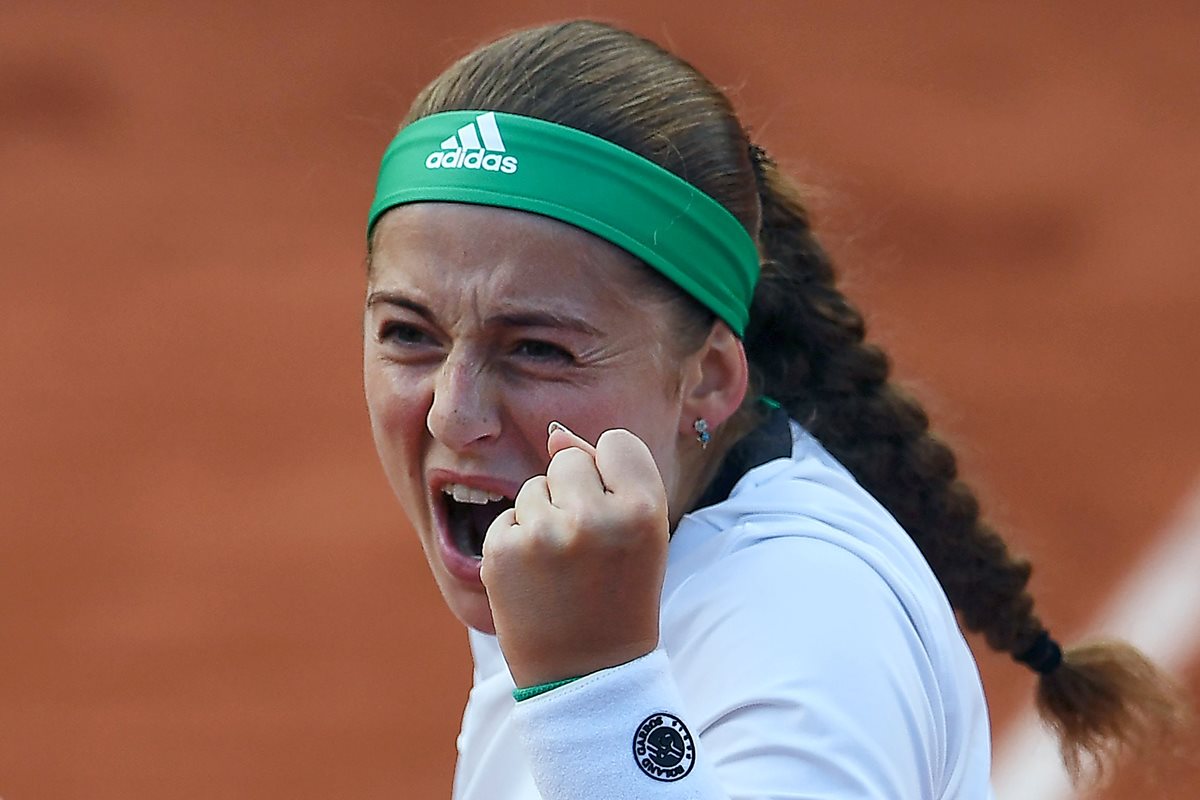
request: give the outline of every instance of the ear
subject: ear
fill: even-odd
[[[695,436],[694,422],[702,417],[714,430],[728,419],[741,405],[747,392],[749,372],[743,343],[725,323],[719,321],[714,324],[703,346],[689,358],[684,376],[679,433],[685,436]]]

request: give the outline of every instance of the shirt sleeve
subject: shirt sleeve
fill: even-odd
[[[640,659],[593,675],[516,705],[515,716],[538,788],[545,800],[644,798],[712,800],[862,800],[942,797],[946,756],[946,728],[936,673],[913,620],[891,585],[858,556],[822,540],[791,537],[749,547],[692,576],[664,609],[663,647]]]
[[[700,745],[684,721],[681,702],[666,653],[660,649],[627,664],[593,673],[569,684],[517,704],[513,715],[525,747],[534,780],[544,800],[613,800],[633,798],[672,800],[705,800],[726,797],[709,762],[701,757]]]

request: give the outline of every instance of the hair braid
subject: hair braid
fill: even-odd
[[[967,627],[983,634],[990,646],[1029,663],[1042,672],[1037,698],[1044,718],[1058,731],[1066,763],[1074,776],[1088,760],[1100,765],[1124,745],[1151,744],[1150,735],[1182,722],[1184,708],[1167,679],[1138,650],[1119,642],[1072,647],[1063,657],[1035,614],[1026,586],[1032,569],[1027,561],[1013,557],[998,534],[981,520],[978,501],[958,476],[954,453],[929,431],[929,419],[919,404],[889,380],[890,362],[884,351],[866,341],[864,319],[837,288],[832,264],[815,238],[799,194],[760,149],[751,145],[727,98],[695,69],[649,40],[598,22],[573,21],[515,32],[465,56],[417,95],[406,121],[446,110],[495,110],[532,116],[573,127],[612,141],[675,173],[723,204],[752,233],[759,232],[765,258],[745,339],[756,389],[777,399],[834,454],[912,535]],[[694,329],[699,343],[712,323],[712,314],[663,279],[664,290],[678,301],[684,333]],[[723,425],[721,433],[736,437],[760,404],[750,401],[736,425]]]
[[[831,261],[814,236],[798,192],[760,148],[751,149],[762,209],[761,239],[764,261],[745,341],[757,388],[782,403],[894,515],[920,548],[966,627],[983,635],[990,647],[1024,661],[1039,642],[1058,650],[1035,613],[1026,585],[1032,572],[1030,562],[1012,555],[1000,535],[981,519],[979,504],[971,489],[958,478],[955,454],[930,431],[928,416],[915,399],[889,380],[890,361],[880,348],[866,341],[864,318],[838,290]],[[1145,656],[1128,644],[1111,642],[1074,648],[1042,669],[1037,702],[1043,718],[1058,732],[1064,760],[1073,777],[1087,767],[1103,768],[1126,745],[1140,748],[1162,739],[1183,723],[1184,707],[1173,684]]]

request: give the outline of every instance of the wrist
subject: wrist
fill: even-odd
[[[561,652],[572,653],[570,658],[541,659],[514,657],[510,659],[501,638],[501,647],[509,667],[509,671],[518,687],[533,687],[570,680],[631,662],[655,650],[656,641],[627,644],[619,647],[609,648],[601,652],[585,653],[580,647],[566,648],[555,648]]]

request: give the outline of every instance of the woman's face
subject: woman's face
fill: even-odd
[[[436,580],[451,610],[469,627],[494,632],[488,600],[480,579],[478,558],[487,524],[511,502],[525,480],[546,470],[547,425],[555,419],[593,443],[607,428],[627,428],[645,441],[654,456],[671,500],[681,497],[679,449],[692,420],[682,420],[681,382],[686,360],[674,355],[664,301],[650,299],[634,258],[613,245],[569,225],[540,216],[505,209],[448,203],[420,203],[389,210],[376,229],[364,324],[364,380],[374,439],[388,480],[417,533]]]

